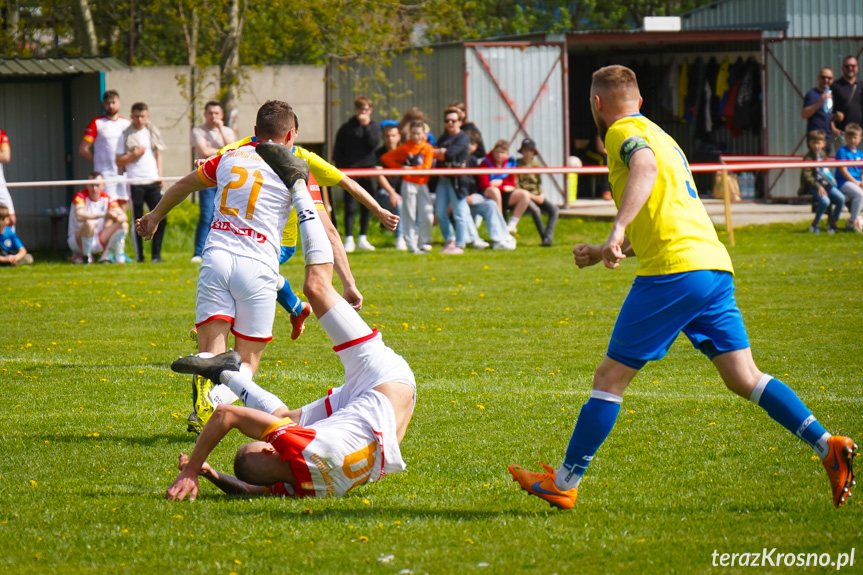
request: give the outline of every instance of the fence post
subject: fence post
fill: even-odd
[[[724,195],[723,193],[725,214],[725,220],[731,246],[735,246],[734,234],[732,221],[731,208],[731,195],[729,185],[728,174],[726,170],[722,170],[722,176]]]

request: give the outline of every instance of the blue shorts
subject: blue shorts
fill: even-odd
[[[607,353],[610,358],[635,369],[641,369],[648,361],[662,359],[681,331],[690,339],[694,346],[711,359],[723,353],[750,347],[743,320],[735,300],[733,277],[729,271],[700,270],[659,276],[639,276],[635,280],[617,318]]]

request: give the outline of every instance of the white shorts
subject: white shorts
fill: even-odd
[[[9,214],[14,216],[15,212],[14,205],[9,191],[7,187],[2,183],[0,183],[0,205],[5,205],[9,210]]]
[[[105,191],[112,199],[116,199],[119,201],[130,201],[129,184],[125,181],[121,181],[117,182],[105,182]],[[101,172],[104,179],[108,179],[118,177],[118,175],[104,172]],[[125,175],[119,175],[125,180]]]
[[[344,385],[329,390],[328,395],[302,407],[299,425],[307,426],[324,419],[348,405],[351,401],[380,384],[389,382],[406,384],[416,390],[416,383],[414,375],[406,361],[399,355],[385,345],[379,332],[375,330],[367,339],[362,338],[352,345],[348,344],[337,352],[345,367],[346,381]]]
[[[235,254],[222,249],[209,248],[204,253],[198,280],[196,302],[196,327],[218,318],[232,324],[232,332],[236,337],[252,341],[271,341],[276,304],[276,286],[278,275],[266,264],[256,259]]]

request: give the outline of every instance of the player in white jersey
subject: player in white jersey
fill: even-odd
[[[227,493],[271,494],[298,497],[319,497],[340,496],[356,486],[405,469],[399,447],[413,413],[416,387],[414,376],[403,358],[384,345],[378,331],[369,328],[347,301],[338,295],[330,282],[324,288],[306,293],[321,325],[331,339],[345,369],[346,382],[318,400],[300,408],[291,410],[277,397],[261,388],[239,369],[240,359],[234,351],[210,358],[191,356],[178,360],[171,366],[175,371],[200,375],[226,385],[244,401],[244,406],[218,405],[205,426],[190,456],[180,455],[179,474],[166,493],[167,499],[195,499],[198,489],[198,476],[202,475]],[[235,477],[217,472],[205,462],[209,454],[233,428],[258,441],[243,445],[237,451],[234,463]],[[326,236],[319,218],[307,218],[310,209],[298,206],[302,244],[308,260],[307,245]],[[307,286],[312,269],[321,272],[320,279],[325,279],[328,267],[331,278],[332,265],[306,265]]]
[[[277,177],[274,172],[257,154],[259,147],[268,145],[290,152],[295,134],[292,128],[293,112],[285,102],[269,101],[259,109],[255,127],[257,138],[256,144],[239,148],[233,153],[210,159],[197,171],[187,175],[169,189],[154,210],[136,222],[138,233],[149,240],[166,213],[192,192],[217,184],[220,189],[216,199],[217,213],[207,240],[198,285],[196,308],[199,353],[216,354],[226,351],[229,331],[235,334],[235,347],[242,357],[243,369],[251,376],[256,370],[266,344],[272,337],[280,237],[292,204],[305,222],[318,221],[324,235],[304,238],[306,273],[305,293],[312,299],[314,292],[332,286],[333,263],[344,266],[339,272],[342,279],[352,278],[338,233],[330,221],[320,218],[305,183],[308,179],[308,166],[304,160],[296,159],[305,172],[297,191],[286,187],[285,178]],[[196,387],[195,407],[199,423],[204,424],[212,412],[207,390]]]
[[[92,120],[86,129],[79,147],[79,154],[92,163],[95,171],[99,172],[107,179],[117,178],[119,173],[116,161],[116,150],[124,132],[129,126],[132,121],[119,115],[120,107],[120,101],[118,92],[114,90],[107,90],[103,96],[103,107],[105,114]],[[120,202],[120,206],[124,211],[129,200],[128,185],[124,182],[107,182],[105,191]]]
[[[100,263],[109,262],[113,253],[115,263],[125,263],[125,236],[128,230],[127,214],[119,207],[119,203],[104,192],[104,182],[100,172],[91,172],[88,178],[94,182],[87,185],[87,189],[77,192],[73,198],[69,217],[67,242],[73,253],[73,263],[92,263],[93,254],[101,253]]]

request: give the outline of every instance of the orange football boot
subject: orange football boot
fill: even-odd
[[[537,496],[546,501],[552,506],[562,510],[570,509],[574,506],[577,496],[577,489],[573,488],[567,491],[560,491],[555,485],[555,470],[550,466],[541,462],[538,462],[547,472],[533,472],[514,464],[509,466],[508,469],[514,480],[519,483],[520,487],[531,495]]]
[[[290,319],[292,326],[291,340],[296,340],[304,330],[304,323],[306,319],[312,311],[310,304],[303,301],[301,313],[297,316],[291,316]]]
[[[857,453],[857,446],[851,438],[842,436],[833,436],[828,439],[829,452],[827,456],[822,463],[828,475],[833,493],[833,505],[840,508],[850,494],[850,490],[856,483],[853,468],[853,459]]]

